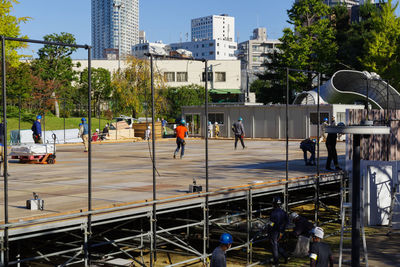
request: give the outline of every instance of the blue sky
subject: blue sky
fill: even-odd
[[[295,0],[201,0],[140,0],[140,29],[146,31],[146,36],[149,41],[161,40],[165,43],[178,42],[182,36],[185,41],[185,34],[189,33],[190,39],[190,19],[198,17],[225,13],[236,18],[235,32],[239,34],[239,41],[247,40],[252,33],[253,29],[257,27],[267,27],[268,38],[275,39],[281,37],[282,29],[288,26],[286,10],[290,8]],[[20,0],[20,4],[15,5],[13,15],[20,17],[28,16],[33,18],[25,24],[21,25],[22,34],[26,35],[31,39],[41,39],[44,35],[53,33],[68,32],[74,35],[78,44],[91,44],[91,27],[90,23],[91,17],[91,0]],[[86,52],[82,50],[73,54],[73,58],[87,58]],[[26,54],[35,54],[38,46],[31,45]]]

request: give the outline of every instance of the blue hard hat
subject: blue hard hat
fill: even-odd
[[[275,204],[279,205],[282,204],[281,198],[277,196],[273,197],[272,203]]]
[[[242,121],[243,120],[242,117],[238,117],[240,118],[237,120]]]
[[[324,118],[324,121],[327,122],[328,120],[328,118]]]
[[[183,118],[181,121],[182,126],[183,125],[187,123],[186,122]]]
[[[86,121],[86,118],[83,117],[81,120],[82,121]]]
[[[39,115],[35,118],[38,119],[42,119],[42,117],[43,116]]]
[[[223,233],[220,237],[220,243],[223,244],[231,244],[233,243],[233,239],[231,235],[232,234],[227,233]]]

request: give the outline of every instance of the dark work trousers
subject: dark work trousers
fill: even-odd
[[[242,147],[245,148],[245,147],[242,135],[235,135],[235,142],[234,146],[236,150],[237,146],[237,143],[239,139],[241,142]]]
[[[326,144],[328,155],[326,164],[326,168],[329,169],[331,165],[331,161],[333,160],[335,167],[339,166],[338,164],[338,160],[336,148],[336,139],[334,140],[327,140]]]
[[[278,241],[278,240],[280,233],[276,231],[270,233],[270,240],[273,258],[274,264],[278,264],[279,260],[279,254],[283,256],[286,259],[288,256],[284,249],[281,247]]]
[[[315,146],[311,145],[307,145],[302,148],[303,152],[303,153],[305,164],[310,163],[312,164],[315,163]],[[310,152],[311,155],[309,161],[307,159],[307,152]]]
[[[184,155],[184,151],[185,147],[184,143],[184,139],[178,138],[176,140],[177,147],[175,151],[174,155],[178,154],[178,153],[181,148],[181,157],[185,156]]]

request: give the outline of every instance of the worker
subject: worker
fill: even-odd
[[[310,267],[333,267],[333,256],[330,248],[328,244],[327,244],[320,241],[324,238],[324,231],[323,229],[319,227],[315,227],[312,231],[312,242],[309,255],[310,259]]]
[[[209,122],[208,120],[208,137],[211,138],[213,137],[213,125],[210,120]]]
[[[88,152],[88,144],[89,140],[88,138],[89,132],[89,128],[85,118],[83,118],[82,117],[81,122],[79,125],[79,130],[78,137],[81,137],[85,148],[84,152]]]
[[[313,229],[313,225],[309,220],[295,212],[292,212],[289,217],[291,222],[295,225],[292,233],[297,239],[296,247],[294,253],[295,256],[302,257],[307,256],[309,251],[309,245],[311,230]]]
[[[280,253],[283,257],[286,264],[288,260],[288,255],[285,251],[280,245],[280,241],[281,241],[284,235],[288,222],[288,217],[285,211],[280,208],[282,203],[280,197],[274,197],[272,201],[273,209],[270,216],[269,233],[269,237],[271,245],[272,252],[273,258],[269,261],[275,266],[279,266],[279,255]]]
[[[330,170],[329,171],[333,170],[331,167],[331,161],[333,160],[335,168],[335,170],[341,170],[340,166],[339,168],[337,153],[336,148],[337,138],[337,134],[335,133],[328,133],[326,141],[326,146],[328,154],[326,165],[326,170]],[[331,126],[336,126],[335,118],[336,117],[332,116]]]
[[[305,139],[300,143],[300,148],[302,149],[304,157],[305,165],[308,166],[314,166],[315,164],[315,142],[309,138]],[[307,160],[307,152],[310,152],[311,155],[309,160]]]
[[[95,142],[98,140],[99,136],[99,129],[95,129],[97,130],[93,133],[92,137],[92,141]]]
[[[181,148],[181,153],[180,158],[182,159],[184,156],[184,151],[186,142],[185,141],[185,137],[187,136],[188,130],[185,125],[186,125],[186,122],[183,118],[180,122],[180,125],[176,127],[175,132],[176,130],[176,141],[177,147],[175,151],[173,156],[175,160],[175,158]]]
[[[151,128],[149,125],[145,131],[145,135],[144,139],[146,140],[150,140]]]
[[[226,261],[226,252],[231,246],[233,242],[233,239],[230,233],[223,233],[220,237],[220,245],[214,249],[214,250],[211,257],[211,263],[210,267],[225,267],[227,266]]]
[[[36,120],[33,124],[31,129],[33,132],[33,139],[36,145],[37,144],[43,144],[42,138],[41,123],[42,116],[40,115],[39,114],[36,118]]]
[[[161,118],[161,121],[163,134],[164,137],[167,133],[166,129],[167,123],[167,121],[163,118]]]
[[[235,137],[235,141],[234,145],[235,151],[237,148],[237,144],[238,140],[240,140],[243,148],[244,149],[246,148],[244,144],[243,137],[244,139],[245,134],[244,127],[242,123],[242,117],[239,117],[238,121],[234,123],[232,127],[232,131],[234,132]]]
[[[214,126],[214,134],[215,138],[218,138],[219,137],[220,129],[220,128],[217,121],[216,123],[215,121]]]
[[[321,123],[321,127],[320,138],[319,136],[320,142],[322,142],[320,141],[326,142],[327,137],[326,128],[328,125],[329,127],[329,122],[327,121],[329,121],[327,117],[325,117],[322,124]]]
[[[107,139],[108,136],[109,138],[109,124],[107,123],[103,129],[101,136],[100,134],[100,139],[103,140]]]

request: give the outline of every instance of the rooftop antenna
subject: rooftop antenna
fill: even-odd
[[[239,36],[240,38],[239,32],[238,30],[237,33],[237,42],[239,45],[239,38],[240,40]]]
[[[189,35],[187,31],[185,35],[186,39],[186,42],[188,42],[188,39]]]
[[[258,14],[256,18],[257,20],[257,28],[259,28],[259,16]]]

